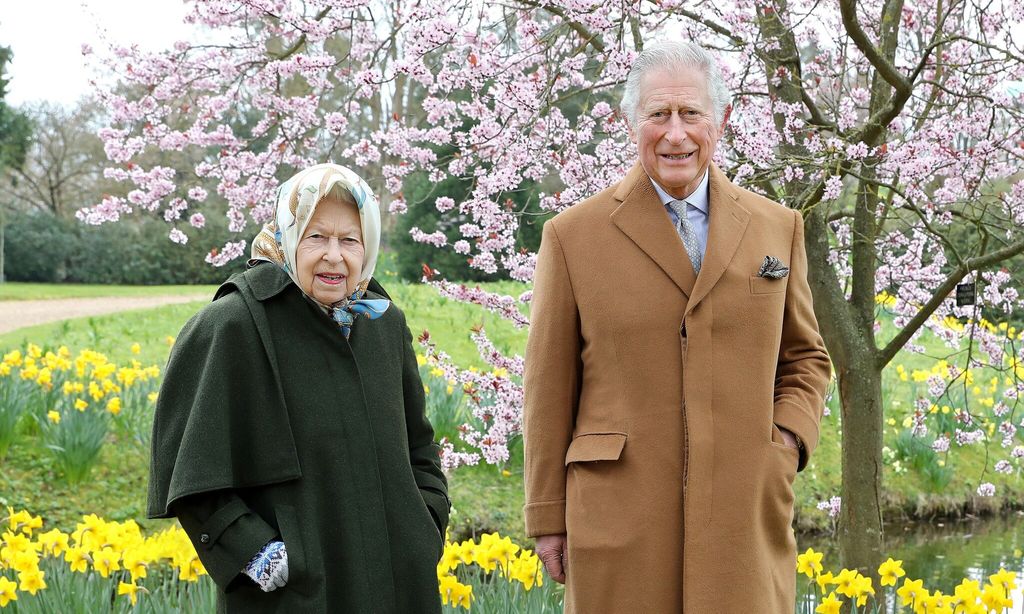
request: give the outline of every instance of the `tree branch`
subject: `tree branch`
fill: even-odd
[[[854,43],[883,78],[899,92],[904,93],[909,96],[911,89],[911,83],[900,73],[898,69],[883,56],[870,40],[858,21],[856,15],[856,0],[840,0],[839,5],[844,26]]]

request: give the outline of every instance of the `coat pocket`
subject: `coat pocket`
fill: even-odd
[[[779,279],[766,278],[755,275],[750,277],[750,290],[751,294],[772,294],[782,292],[787,288],[787,283],[788,277]]]
[[[564,461],[567,466],[572,462],[614,461],[619,459],[626,442],[627,434],[620,432],[607,432],[603,433],[584,433],[575,437],[568,448]]]
[[[319,572],[318,556],[312,556],[319,554],[318,544],[305,544],[295,508],[287,505],[280,505],[275,507],[275,513],[281,535],[284,542],[288,557],[289,578],[285,587],[306,595],[312,595],[317,587]]]

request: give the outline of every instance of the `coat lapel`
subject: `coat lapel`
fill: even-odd
[[[704,298],[721,278],[735,254],[742,239],[750,217],[750,213],[739,204],[737,191],[733,185],[715,165],[711,165],[709,177],[709,232],[705,256],[702,263],[701,270],[689,299],[686,309],[686,315]]]
[[[692,294],[697,278],[681,241],[650,180],[641,166],[637,164],[625,177],[613,197],[623,202],[611,214],[611,221],[657,264],[688,297]]]

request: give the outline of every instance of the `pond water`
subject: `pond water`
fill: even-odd
[[[907,578],[923,580],[925,588],[951,595],[956,585],[966,578],[980,581],[983,587],[990,575],[1002,568],[1018,573],[1017,586],[1012,595],[1014,603],[1013,613],[1024,614],[1024,513],[1019,512],[1008,516],[986,519],[936,521],[899,526],[887,526],[885,552],[894,559],[902,560],[907,576],[901,579],[897,587]],[[837,540],[826,535],[797,535],[799,553],[809,548],[825,553],[822,562],[826,570],[837,574],[841,568]],[[820,592],[808,593],[808,579],[801,574],[798,578],[798,603],[806,604],[797,611],[807,611],[807,603],[817,603],[821,598]],[[876,594],[881,593],[876,585]]]

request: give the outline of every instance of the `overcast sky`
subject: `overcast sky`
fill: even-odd
[[[134,43],[147,50],[168,49],[176,40],[195,40],[198,36],[193,27],[182,23],[187,10],[184,0],[0,0],[0,46],[10,46],[14,53],[13,63],[8,66],[9,83],[6,101],[13,105],[44,100],[71,104],[90,91],[89,79],[103,77],[95,69],[95,56],[84,58],[81,53],[81,44],[88,43],[100,54],[105,48],[100,36],[117,43]],[[1017,41],[1024,37],[1024,25],[1018,24],[1013,30]],[[87,58],[93,65],[86,64]]]
[[[176,40],[189,39],[191,27],[182,22],[187,10],[182,0],[0,0],[0,46],[9,46],[14,54],[13,62],[8,66],[7,75],[10,80],[6,100],[11,105],[42,100],[71,104],[90,90],[89,79],[96,76],[91,66],[86,65],[81,52],[81,43],[90,43],[97,52],[104,50],[100,35],[119,43],[138,43],[142,48],[155,50],[170,47]]]

